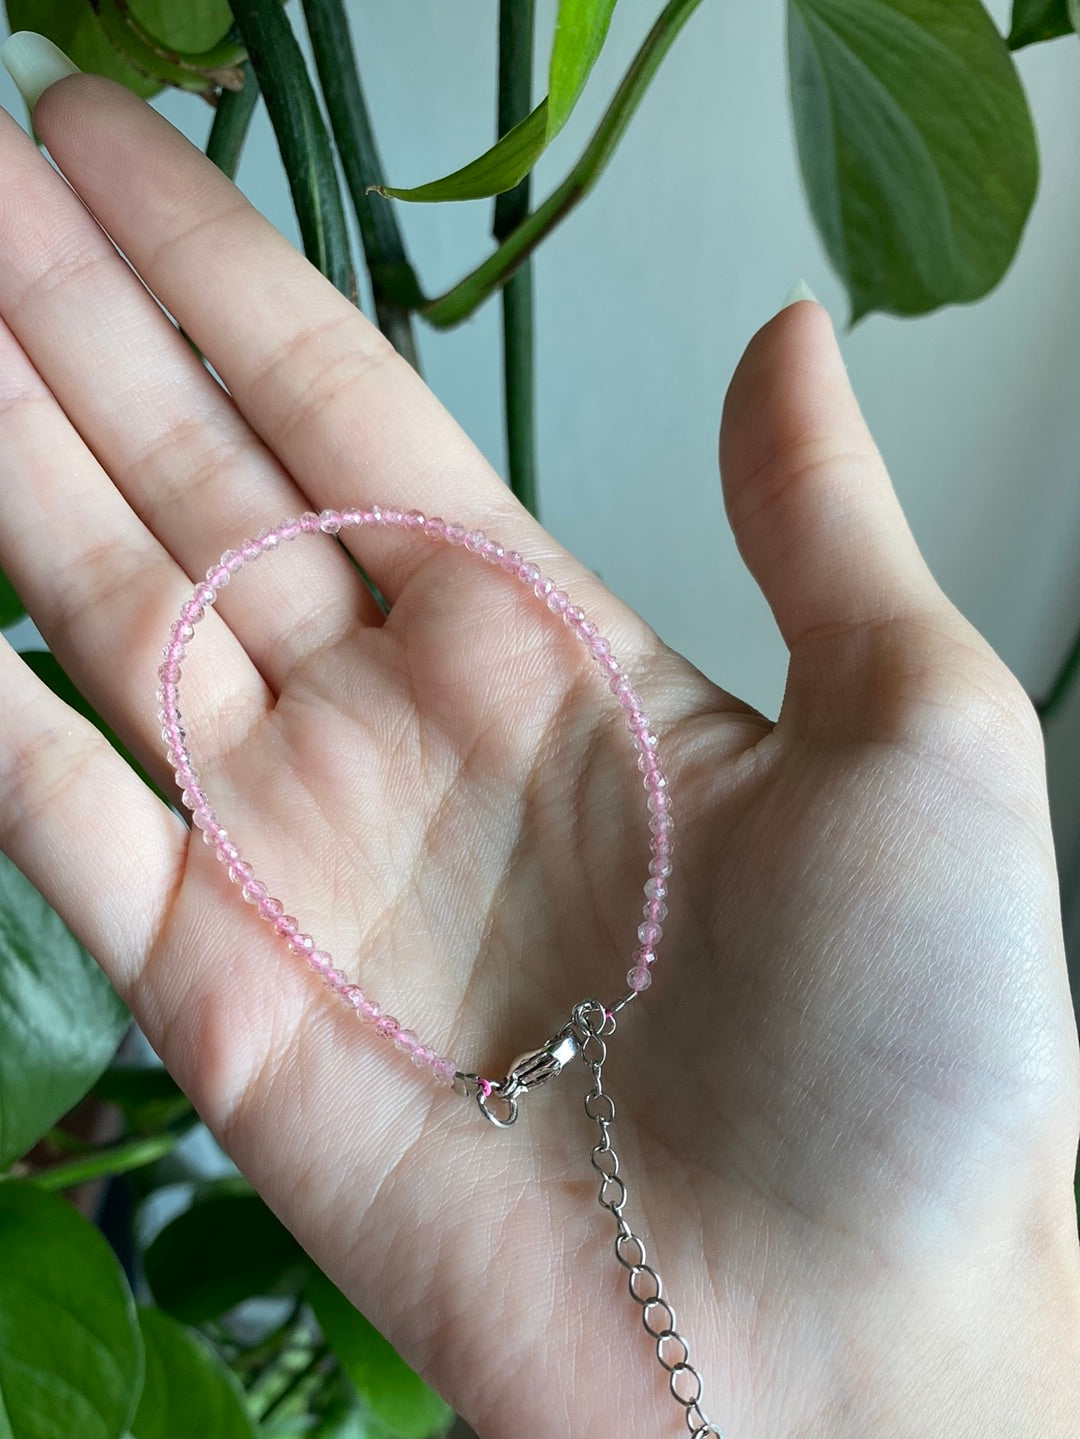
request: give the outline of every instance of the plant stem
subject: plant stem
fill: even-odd
[[[1049,720],[1062,708],[1080,672],[1080,629],[1078,629],[1069,651],[1050,688],[1044,698],[1035,704],[1036,712],[1044,729]]]
[[[292,1375],[279,1393],[269,1403],[259,1416],[259,1423],[262,1427],[275,1413],[279,1411],[313,1373],[330,1352],[329,1346],[324,1342],[318,1345],[306,1363]]]
[[[501,290],[503,346],[504,396],[508,473],[511,490],[535,516],[539,514],[535,442],[535,359],[533,266],[527,257]],[[500,0],[499,31],[498,133],[500,139],[531,111],[535,0]],[[531,180],[527,174],[515,188],[499,195],[495,201],[493,235],[500,245],[528,218]]]
[[[100,1149],[86,1155],[27,1176],[32,1182],[45,1189],[59,1191],[102,1177],[127,1173],[150,1164],[170,1153],[177,1145],[181,1136],[169,1132],[126,1142],[112,1148]]]
[[[206,147],[206,154],[228,178],[234,179],[242,150],[259,96],[258,83],[250,62],[242,64],[243,84],[239,90],[223,90],[218,97],[214,118]]]
[[[343,0],[303,0],[303,7],[322,92],[357,221],[371,282],[377,321],[381,330],[416,370],[420,368],[411,312],[423,302],[423,295],[407,255],[394,208],[372,200],[367,188],[383,183],[382,167],[365,100]]]
[[[232,11],[266,102],[287,176],[307,256],[332,283],[355,304],[357,298],[357,284],[331,145],[303,58],[281,0],[232,0]]]
[[[540,243],[590,191],[605,168],[656,71],[677,35],[702,0],[669,0],[634,59],[586,149],[566,179],[539,208],[527,217],[485,262],[441,296],[427,302],[420,312],[431,325],[440,328],[452,326],[465,319],[524,263]]]

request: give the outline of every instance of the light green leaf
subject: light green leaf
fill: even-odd
[[[1071,32],[1074,28],[1069,11],[1069,0],[1014,0],[1009,34],[1007,43],[1011,49],[1018,49],[1033,43],[1049,40]]]
[[[18,1158],[83,1097],[114,1054],[128,1022],[127,1011],[100,969],[36,890],[9,859],[0,854],[0,1170]]]
[[[0,630],[13,624],[24,615],[25,610],[23,605],[10,582],[4,573],[0,570]]]
[[[220,1361],[196,1335],[159,1310],[140,1307],[138,1317],[145,1348],[145,1376],[139,1404],[131,1426],[131,1439],[176,1439],[182,1435],[200,1439],[255,1439],[255,1428],[245,1408],[243,1392],[234,1374]]]
[[[295,1240],[255,1194],[239,1191],[234,1181],[224,1181],[169,1224],[154,1239],[143,1256],[146,1277],[157,1304],[183,1323],[195,1324],[218,1317],[247,1298],[300,1291],[310,1263]]]
[[[543,151],[563,126],[575,106],[605,41],[616,0],[560,0],[549,68],[549,95],[522,121],[474,161],[437,180],[405,189],[378,186],[379,194],[413,202],[440,202],[487,198],[514,188],[533,168]]]
[[[10,1439],[116,1439],[125,1432],[138,1398],[142,1364],[142,1351],[133,1300],[116,1258],[98,1231],[63,1200],[26,1183],[0,1182],[0,1409],[0,1435]]]
[[[126,62],[107,38],[88,0],[5,0],[10,30],[31,29],[43,34],[59,46],[81,69],[116,79],[140,96],[150,97],[163,87],[161,80]],[[156,37],[177,50],[196,52],[209,49],[224,37],[232,21],[227,0],[128,0],[134,18]]]
[[[909,316],[983,296],[1000,280],[1014,257],[1037,188],[1038,158],[1031,116],[1012,58],[979,0],[788,0],[788,35],[791,90],[800,158],[813,214],[832,262],[849,290],[853,321],[875,309]]]
[[[305,1291],[325,1337],[371,1412],[388,1427],[396,1439],[426,1439],[444,1433],[454,1413],[405,1363],[388,1342],[320,1271],[314,1270]]]
[[[548,141],[562,128],[574,108],[606,39],[616,0],[560,0],[549,72],[549,88]]]

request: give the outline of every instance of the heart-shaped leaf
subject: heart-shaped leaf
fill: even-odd
[[[179,1435],[196,1436],[200,1439],[255,1439],[255,1428],[245,1408],[243,1392],[234,1374],[189,1330],[158,1309],[140,1308],[138,1318],[145,1349],[145,1372],[141,1396],[130,1430],[131,1439],[176,1439]]]
[[[24,615],[25,610],[23,605],[10,582],[4,573],[0,570],[0,630],[13,624]]]
[[[320,1271],[313,1270],[305,1292],[325,1337],[370,1411],[387,1426],[396,1439],[424,1439],[443,1434],[453,1417],[452,1409],[417,1376],[386,1340]]]
[[[102,972],[47,903],[10,860],[0,854],[0,1170],[22,1155],[87,1092],[114,1054],[128,1022],[128,1012]]]
[[[132,1296],[113,1253],[99,1232],[62,1199],[23,1182],[0,1183],[0,1415],[0,1434],[9,1439],[117,1439],[125,1432],[139,1396],[142,1350]]]
[[[147,1280],[159,1306],[184,1323],[195,1324],[218,1317],[247,1298],[299,1291],[310,1264],[297,1242],[257,1196],[249,1192],[238,1192],[235,1183],[225,1180],[163,1228],[149,1246],[143,1258]]]
[[[111,77],[145,98],[162,89],[163,80],[125,59],[108,38],[88,0],[5,0],[10,31],[32,29],[50,38],[83,70]],[[227,0],[127,0],[134,19],[169,48],[184,52],[205,51],[222,39],[231,25],[231,14]]]
[[[616,0],[560,0],[549,67],[549,95],[522,121],[478,158],[443,178],[407,189],[378,187],[381,194],[402,200],[434,202],[487,198],[513,188],[527,175],[571,114],[606,39]]]
[[[1069,0],[1014,0],[1010,30],[1007,43],[1014,50],[1035,43],[1055,38],[1072,32],[1074,25],[1070,15]]]
[[[1037,148],[1029,110],[1012,58],[979,0],[788,0],[788,32],[791,90],[800,158],[811,207],[830,258],[849,290],[854,320],[874,309],[909,315],[981,297],[1000,280],[1015,254],[1038,184]]]

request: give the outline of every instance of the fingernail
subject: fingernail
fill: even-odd
[[[780,308],[786,308],[800,301],[809,301],[821,305],[820,301],[804,279],[799,278],[789,291]]]
[[[0,47],[0,57],[28,107],[32,110],[43,92],[57,81],[69,75],[80,73],[79,69],[62,50],[42,35],[31,31],[20,31],[11,35]]]

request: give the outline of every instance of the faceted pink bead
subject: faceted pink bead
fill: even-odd
[[[279,547],[281,540],[279,533],[273,530],[264,529],[257,537],[256,542],[261,550],[265,552],[275,550]]]
[[[455,523],[449,524],[445,527],[445,538],[448,543],[454,546],[458,546],[463,544],[466,536],[466,532],[464,526]]]
[[[252,876],[252,870],[249,863],[242,861],[234,861],[228,868],[228,877],[233,883],[240,884],[246,883]]]
[[[260,881],[253,879],[245,883],[241,891],[243,900],[257,906],[268,895],[265,885]]]
[[[378,1033],[384,1037],[392,1039],[396,1036],[401,1027],[399,1021],[394,1017],[387,1015],[381,1015],[376,1022],[375,1028]]]
[[[360,509],[351,508],[341,511],[341,519],[343,527],[356,527],[360,525],[362,521]]]
[[[364,1001],[365,997],[361,988],[357,985],[353,984],[349,984],[342,991],[342,995],[346,1002],[354,1009],[359,1011]]]
[[[212,586],[208,583],[202,583],[197,586],[193,597],[195,602],[204,607],[213,605],[216,599],[216,593]]]
[[[444,539],[446,530],[446,522],[441,518],[435,517],[427,519],[424,527],[425,533],[429,538],[436,539]]]
[[[662,899],[668,894],[668,887],[664,879],[653,877],[644,885],[644,893],[650,899]]]
[[[546,598],[547,605],[550,611],[555,614],[564,614],[569,604],[569,596],[563,591],[556,588],[549,593]]]
[[[233,843],[226,841],[218,846],[218,858],[224,863],[232,863],[239,859],[239,850]]]
[[[276,920],[284,914],[284,907],[282,901],[273,897],[268,897],[259,903],[259,913],[266,920]]]
[[[490,540],[485,540],[479,551],[482,558],[489,563],[499,563],[502,559],[505,552],[504,548],[500,543]]]
[[[628,971],[626,978],[627,985],[634,993],[640,993],[647,989],[652,983],[652,975],[650,969],[644,966],[636,966]]]
[[[504,553],[500,561],[501,567],[508,572],[517,575],[524,563],[523,558],[520,553],[514,550],[511,550]]]
[[[539,579],[534,583],[533,587],[534,593],[538,599],[546,600],[549,594],[553,592],[555,588],[554,581],[545,576],[541,575]]]
[[[198,623],[204,616],[203,606],[193,599],[185,604],[181,611],[181,616],[186,625],[190,627]],[[194,634],[193,628],[190,633]]]
[[[319,515],[319,529],[325,533],[337,533],[342,525],[342,517],[340,512],[332,509],[325,509]]]
[[[314,512],[308,511],[303,514],[300,518],[300,527],[302,532],[307,533],[313,533],[319,530],[320,526],[320,516]]]
[[[331,954],[314,948],[307,955],[310,966],[317,972],[328,975],[333,966]]]
[[[295,917],[283,913],[275,919],[274,926],[276,932],[284,938],[291,939],[298,931],[298,922]]]
[[[341,969],[331,966],[322,973],[324,981],[328,988],[339,994],[343,993],[348,985],[347,977]]]
[[[368,1020],[378,1020],[381,1014],[381,1007],[376,1001],[365,998],[358,1007],[358,1012],[360,1016]]]
[[[404,521],[405,527],[411,530],[418,530],[425,527],[425,516],[420,510],[411,510],[404,517]]]
[[[643,913],[646,920],[658,923],[663,921],[668,916],[668,907],[663,901],[658,899],[648,901],[644,907]]]
[[[636,747],[645,752],[654,752],[658,747],[659,742],[657,736],[650,732],[635,732],[633,741]]]
[[[657,923],[646,921],[638,927],[637,934],[639,940],[644,947],[653,948],[659,942],[663,935],[662,927]]]
[[[433,1062],[431,1066],[433,1074],[438,1081],[445,1084],[452,1084],[458,1071],[457,1063],[449,1058],[437,1057]]]
[[[302,531],[302,527],[299,521],[294,519],[286,522],[279,526],[279,533],[283,541],[290,541],[296,539]]]
[[[401,527],[404,522],[404,514],[399,510],[390,509],[383,512],[383,520],[384,524],[394,527]]]
[[[581,625],[585,619],[584,611],[579,606],[569,605],[563,612],[563,619],[567,626],[579,630]]]
[[[434,1051],[422,1044],[418,1044],[413,1050],[411,1056],[413,1064],[420,1068],[431,1065],[436,1056]]]
[[[588,645],[589,653],[596,659],[603,659],[611,653],[611,644],[606,638],[598,633],[595,633],[589,640]]]
[[[230,572],[223,564],[209,568],[206,575],[207,583],[216,591],[229,584],[231,577]]]
[[[315,941],[310,935],[303,933],[294,933],[289,942],[289,948],[295,955],[309,956],[315,949]]]
[[[234,549],[229,549],[221,557],[219,564],[232,574],[236,574],[243,566],[244,560],[238,551]]]
[[[251,562],[260,558],[263,552],[262,546],[255,539],[250,539],[243,542],[240,548],[240,552],[245,562]]]
[[[670,861],[667,857],[658,855],[651,860],[649,866],[649,871],[650,875],[656,878],[666,878],[670,876],[672,872],[672,866]]]
[[[396,1047],[404,1053],[411,1055],[416,1049],[419,1043],[418,1037],[412,1030],[402,1028],[398,1030],[393,1039]]]
[[[530,562],[523,562],[518,570],[518,577],[521,582],[529,586],[535,585],[540,576],[540,571],[537,565]]]
[[[648,794],[647,807],[652,814],[657,815],[668,811],[670,807],[670,799],[666,791],[659,789],[654,789]]]
[[[486,536],[482,530],[476,530],[467,533],[464,541],[466,549],[473,553],[480,553],[486,542]]]

